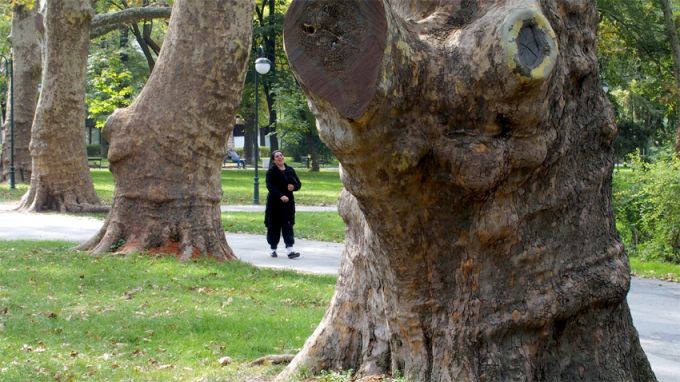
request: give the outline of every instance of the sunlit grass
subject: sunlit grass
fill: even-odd
[[[655,261],[643,261],[638,257],[631,257],[629,258],[633,274],[640,277],[659,279],[669,281],[680,282],[680,265],[670,263]]]
[[[294,227],[295,237],[300,238],[323,241],[340,242],[344,241],[345,228],[344,223],[337,212],[296,212],[296,223]],[[225,231],[235,233],[266,234],[266,228],[263,222],[264,218],[263,213],[247,212],[227,212],[222,214],[222,220]]]
[[[245,362],[264,355],[295,352],[316,327],[330,299],[335,283],[335,277],[305,275],[282,271],[259,269],[240,262],[217,263],[209,260],[179,264],[174,258],[157,258],[140,255],[127,257],[106,256],[97,258],[69,251],[67,243],[31,242],[0,242],[0,338],[0,381],[78,380],[108,381],[112,380],[183,381],[205,378],[229,381],[239,379]],[[217,361],[224,356],[230,356],[236,364],[223,369]]]
[[[302,183],[302,189],[296,193],[296,203],[303,205],[335,205],[342,187],[339,177],[338,171],[329,170],[317,172],[311,172],[306,169],[298,169],[297,173]],[[222,203],[234,205],[253,203],[254,179],[254,169],[245,170],[223,170],[221,177],[222,188],[223,192]],[[112,175],[108,169],[91,169],[95,190],[103,204],[111,204],[113,198],[114,184]],[[17,190],[10,190],[8,184],[0,184],[0,201],[18,201],[28,188],[28,184],[17,184]],[[260,198],[263,204],[267,195],[265,171],[260,170],[258,175]]]

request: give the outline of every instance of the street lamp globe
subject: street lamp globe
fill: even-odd
[[[255,68],[258,73],[262,75],[266,74],[270,71],[271,67],[271,61],[265,57],[261,57],[255,60]]]

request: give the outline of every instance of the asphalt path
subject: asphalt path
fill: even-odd
[[[634,323],[639,333],[642,346],[660,382],[680,382],[680,284],[655,280],[633,278],[628,299]],[[276,258],[269,257],[269,250],[264,235],[240,234],[226,233],[227,241],[240,260],[262,267],[287,269],[300,272],[320,274],[336,274],[344,246],[342,244],[296,239],[296,248],[302,255],[299,259],[290,260],[283,256]],[[97,219],[55,214],[37,214],[21,213],[9,211],[12,205],[0,205],[0,240],[52,240],[82,242],[93,236],[102,225],[102,221]],[[240,206],[242,207],[223,207],[223,211],[262,211],[261,207]],[[305,208],[297,210],[334,211],[335,207]]]

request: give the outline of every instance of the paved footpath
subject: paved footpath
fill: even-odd
[[[635,325],[640,335],[641,343],[660,382],[680,382],[680,284],[646,279],[633,278],[628,300]],[[234,251],[241,260],[261,267],[282,268],[303,272],[319,274],[336,274],[344,246],[340,244],[299,239],[296,240],[296,248],[303,256],[292,261],[283,256],[276,258],[268,257],[269,251],[264,235],[240,234],[226,233],[227,241]],[[54,240],[80,242],[87,240],[95,234],[102,225],[102,221],[97,219],[55,214],[34,214],[11,212],[12,205],[0,204],[0,240]],[[262,206],[223,206],[223,211],[264,211]],[[336,211],[335,207],[310,207],[296,206],[297,211]]]

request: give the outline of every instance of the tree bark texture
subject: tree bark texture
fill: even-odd
[[[10,42],[12,46],[14,93],[14,113],[15,181],[25,183],[30,182],[32,166],[32,162],[29,147],[31,135],[31,128],[37,104],[42,66],[41,48],[39,38],[42,25],[42,17],[37,13],[37,3],[33,8],[29,9],[24,5],[15,6],[12,13],[12,29],[10,37]],[[8,181],[9,177],[11,156],[10,133],[10,118],[12,118],[10,109],[11,85],[8,80],[7,105],[7,114],[4,122],[3,139],[4,144],[0,158],[0,166],[2,170],[0,174],[0,181]]]
[[[60,211],[64,212],[95,211],[102,209],[94,189],[89,171],[85,144],[83,136],[85,128],[85,91],[86,67],[89,44],[89,32],[93,11],[89,0],[71,0],[55,1],[51,0],[46,2],[43,12],[45,21],[44,56],[44,66],[42,74],[42,89],[32,127],[30,147],[32,159],[32,172],[30,188],[23,197],[20,205],[20,209],[34,211]]]
[[[142,92],[131,106],[115,111],[104,126],[104,134],[110,143],[108,157],[116,186],[112,209],[101,231],[80,249],[89,249],[95,254],[114,250],[120,254],[144,250],[177,255],[181,260],[204,255],[220,259],[235,259],[234,255],[226,241],[220,218],[221,184],[220,174],[222,160],[243,86],[250,45],[253,4],[249,1],[176,0],[174,4],[168,33],[155,68]]]
[[[410,381],[652,381],[656,379],[642,350],[625,300],[631,278],[628,260],[616,231],[611,206],[612,141],[616,133],[612,110],[599,86],[595,50],[598,16],[594,2],[587,0],[428,1],[366,0],[340,1],[296,1],[289,8],[283,28],[286,52],[316,116],[320,136],[342,163],[341,178],[346,189],[338,207],[347,225],[346,246],[335,295],[321,324],[279,379],[283,380],[300,370],[353,369],[360,375],[400,373]]]

